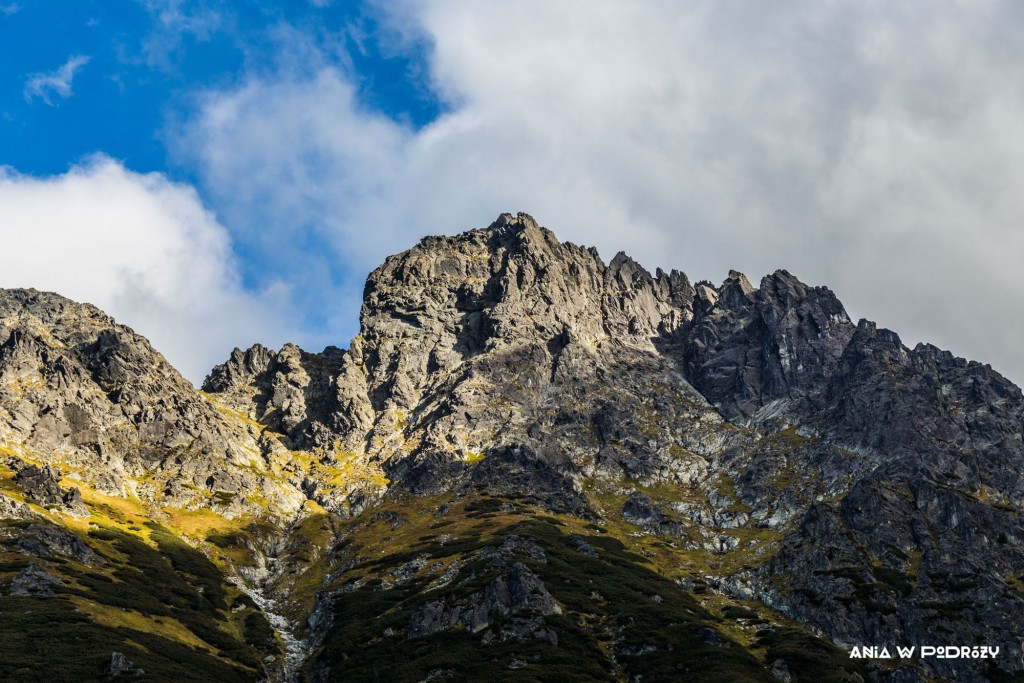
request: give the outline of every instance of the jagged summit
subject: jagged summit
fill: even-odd
[[[914,681],[918,673],[984,681],[986,662],[935,660],[902,663],[903,670],[863,667],[814,633],[844,647],[859,643],[929,644],[935,631],[955,642],[1000,644],[1002,669],[1020,671],[1022,650],[1013,626],[1023,620],[1024,400],[1019,389],[989,368],[924,344],[908,350],[894,333],[863,319],[855,324],[831,290],[807,285],[783,269],[761,278],[757,287],[735,269],[718,285],[659,269],[653,274],[621,252],[605,264],[594,249],[562,242],[526,214],[503,214],[488,228],[430,238],[388,259],[367,277],[359,333],[347,348],[311,353],[296,347],[235,349],[196,392],[139,336],[92,307],[33,290],[0,290],[0,446],[4,454],[0,519],[12,562],[0,583],[30,600],[77,598],[62,614],[85,610],[98,625],[123,606],[102,581],[128,589],[137,578],[130,560],[203,587],[178,591],[206,612],[200,624],[172,603],[147,607],[183,626],[144,622],[164,636],[198,648],[211,643],[241,681],[256,677],[256,647],[275,663],[266,675],[283,679],[301,665],[307,677],[327,679],[331,670],[371,680],[381,661],[419,681],[436,670],[487,679],[526,667],[567,667],[587,679],[675,680],[685,667],[722,681],[830,675],[836,680]],[[182,651],[136,634],[116,640],[119,652],[149,672]],[[275,639],[250,633],[249,617],[267,610],[290,654],[284,659]],[[254,598],[220,603],[227,575]],[[180,537],[215,565],[207,566],[171,541]],[[153,544],[175,561],[168,563],[145,554]],[[243,643],[217,633],[247,634]]]
[[[858,541],[873,547],[868,528],[884,518],[864,510],[885,510],[884,519],[932,528],[936,544],[908,530],[896,546],[917,547],[934,572],[954,571],[957,543],[919,508],[895,506],[886,491],[892,476],[908,483],[914,499],[943,479],[940,469],[962,472],[964,491],[997,491],[1004,501],[1021,496],[1020,474],[979,454],[998,443],[1005,462],[1022,462],[1019,440],[1000,440],[1001,429],[1020,434],[1020,391],[996,373],[923,347],[905,349],[896,335],[864,321],[855,325],[830,289],[808,286],[783,269],[762,278],[756,289],[743,274],[733,270],[719,287],[703,281],[693,285],[681,271],[651,273],[622,253],[603,264],[596,251],[561,242],[526,214],[503,214],[488,229],[429,239],[389,259],[368,277],[359,334],[342,361],[324,433],[337,433],[346,447],[378,458],[392,481],[421,494],[479,486],[584,516],[601,514],[578,483],[589,478],[687,485],[730,478],[753,524],[788,525],[805,515],[763,575],[767,581],[795,570],[790,587],[773,598],[846,643],[892,628],[886,617],[862,616],[858,609],[800,596],[843,594],[841,571],[828,579],[805,568],[812,558],[836,553],[859,566],[877,561],[840,548],[836,531],[809,520],[845,518]],[[780,460],[761,435],[800,425],[801,444]],[[1004,546],[1000,572],[1019,565],[1018,550]],[[929,611],[895,607],[907,619],[924,625]],[[923,586],[903,603],[923,605],[935,594]],[[723,418],[753,431],[748,437],[722,430]],[[882,552],[888,566],[909,572],[910,564]],[[855,494],[859,505],[821,502],[843,500]],[[982,630],[997,628],[986,617]],[[978,443],[978,428],[990,434]]]

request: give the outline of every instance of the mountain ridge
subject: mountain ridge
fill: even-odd
[[[924,344],[908,350],[895,334],[863,319],[855,324],[829,288],[808,286],[781,269],[754,286],[735,270],[717,287],[674,270],[651,273],[621,252],[606,265],[593,249],[562,242],[526,214],[503,214],[489,228],[427,239],[375,268],[366,281],[359,333],[347,349],[236,349],[195,391],[140,337],[89,306],[29,290],[5,290],[0,302],[0,426],[7,463],[3,480],[12,582],[51,585],[38,571],[63,583],[50,603],[93,595],[82,576],[132,570],[117,563],[180,543],[213,564],[197,574],[184,571],[194,556],[162,570],[257,602],[232,612],[218,603],[205,605],[209,624],[183,629],[241,676],[330,680],[340,673],[372,681],[385,661],[412,676],[544,676],[583,656],[598,662],[592,680],[670,680],[692,666],[707,680],[801,679],[824,666],[840,680],[923,680],[922,675],[979,680],[1024,668],[1013,625],[1024,615],[1024,446],[1024,404],[1020,389],[991,369]],[[960,643],[999,641],[1004,655],[993,661],[855,662],[815,634],[847,648],[880,643],[922,645],[936,629]],[[63,502],[47,511],[20,472],[48,465],[61,497],[75,485],[87,514],[78,520]],[[77,547],[63,532],[105,558],[102,571],[71,555],[72,570],[19,547]],[[609,600],[610,586],[587,592],[568,568],[579,564],[591,583],[609,571],[638,593]],[[246,635],[237,615],[264,614],[278,629],[277,641]],[[24,504],[52,525],[26,532]],[[682,613],[694,615],[681,630],[658,631]],[[243,639],[220,649],[214,629]],[[659,616],[629,612],[638,598]],[[690,663],[669,652],[692,652]]]

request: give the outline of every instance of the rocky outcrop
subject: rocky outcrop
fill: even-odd
[[[6,450],[42,462],[19,470],[16,480],[39,504],[60,506],[78,516],[87,512],[77,487],[59,488],[60,477],[77,480],[102,493],[121,496],[134,495],[160,505],[204,507],[216,502],[213,494],[258,491],[274,500],[276,509],[296,511],[306,496],[260,471],[269,469],[255,434],[198,393],[141,337],[89,305],[75,303],[54,294],[27,290],[0,290],[0,444],[7,444]],[[253,504],[244,495],[237,495],[234,514]]]
[[[786,271],[780,270],[763,278],[758,288],[754,288],[743,274],[733,271],[714,293],[704,284],[706,305],[695,323],[689,327],[677,352],[684,359],[687,377],[699,391],[729,419],[738,421],[755,416],[774,401],[786,400],[788,414],[810,415],[824,406],[829,382],[855,329],[842,305],[829,289],[822,287],[808,287]]]
[[[33,519],[36,515],[29,506],[19,502],[0,492],[0,520],[22,520]]]
[[[516,562],[492,581],[481,591],[470,595],[451,605],[438,601],[429,602],[415,611],[410,619],[408,638],[424,637],[439,631],[461,626],[473,633],[478,633],[490,628],[499,618],[508,621],[500,633],[489,633],[484,639],[484,644],[512,638],[520,639],[528,635],[557,643],[554,632],[544,627],[543,616],[561,613],[561,609],[540,579],[520,562]]]
[[[54,467],[46,465],[41,468],[35,465],[22,463],[14,457],[11,461],[15,469],[14,482],[23,488],[26,494],[37,503],[43,506],[53,506],[58,507],[75,516],[85,516],[89,513],[85,506],[80,490],[74,486],[64,491],[59,484],[61,477],[60,472]]]
[[[830,381],[829,402],[813,422],[839,440],[873,452],[882,464],[852,485],[839,501],[812,506],[764,572],[765,585],[784,586],[779,602],[792,614],[812,623],[838,642],[853,644],[882,636],[918,646],[929,643],[938,628],[950,643],[1000,642],[1008,662],[1021,662],[1021,643],[1011,626],[1024,616],[1024,599],[1015,580],[1024,565],[1024,526],[1021,522],[1024,406],[1019,389],[986,366],[967,362],[925,344],[908,350],[895,334],[862,320]],[[983,680],[975,667],[962,661],[936,660],[928,664],[934,672],[964,680]]]
[[[15,547],[20,551],[38,558],[50,560],[56,558],[73,559],[88,565],[102,565],[106,562],[76,535],[59,526],[40,520],[38,522],[29,524],[19,530]]]
[[[34,564],[27,567],[11,581],[10,590],[10,595],[17,596],[52,597],[54,593],[54,588],[63,585],[63,581]]]
[[[344,358],[344,352],[334,347],[329,347],[319,354],[310,354],[291,344],[286,344],[278,353],[256,344],[245,352],[236,348],[227,362],[214,368],[203,384],[203,391],[217,395],[220,400],[272,430],[288,436],[290,448],[309,450],[317,446],[329,446],[333,435],[325,427],[332,422],[331,415],[337,412],[335,381]]]
[[[112,678],[117,678],[123,676],[143,676],[146,672],[136,665],[122,653],[118,652],[112,652],[109,664],[108,664],[106,673]]]

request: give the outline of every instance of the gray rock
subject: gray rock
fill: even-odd
[[[792,679],[792,675],[784,659],[777,659],[772,662],[769,672],[773,678],[784,683],[791,683]]]
[[[31,464],[20,466],[16,471],[14,482],[23,488],[26,494],[39,504],[45,506],[60,506],[64,504],[64,493],[59,485],[61,477],[59,470],[49,465],[41,467]]]
[[[118,652],[112,652],[106,671],[109,676],[116,678],[124,675],[137,676],[145,675],[145,671],[136,665],[122,653]]]
[[[536,618],[554,614],[561,614],[561,608],[548,591],[544,583],[523,564],[517,561],[489,583],[482,591],[474,593],[452,605],[448,605],[441,601],[433,601],[418,608],[411,617],[408,632],[408,638],[419,638],[461,625],[474,634],[489,628],[497,618],[512,618],[509,631],[504,637],[521,637],[527,633],[537,633],[540,638],[550,641],[551,634],[546,631],[542,632],[543,620]]]
[[[82,517],[89,516],[89,511],[86,506],[79,488],[75,487],[70,487],[62,496],[62,503],[65,510],[72,515]]]
[[[55,586],[64,586],[63,580],[47,572],[36,565],[32,564],[27,567],[11,580],[10,589],[10,595],[18,596],[52,597],[54,594],[53,590]]]
[[[59,485],[62,472],[103,493],[120,496],[132,491],[145,502],[184,507],[208,507],[215,493],[206,482],[222,491],[252,490],[270,498],[276,510],[297,511],[305,497],[298,489],[274,476],[263,458],[256,431],[198,393],[141,337],[89,305],[75,303],[54,294],[29,290],[0,290],[0,407],[0,434],[41,465],[17,464],[15,480],[33,501],[79,516],[88,514],[78,487],[64,491]],[[248,504],[252,514],[264,514],[265,506],[255,506],[239,496],[237,514]]]
[[[492,563],[503,566],[513,559],[518,558],[535,560],[541,563],[546,563],[547,559],[544,551],[533,538],[514,535],[509,535],[504,538],[499,546],[489,546],[481,551],[481,556],[491,559]]]
[[[635,492],[629,495],[620,512],[624,519],[635,524],[657,524],[664,518],[661,509],[656,505],[645,495],[639,492]]]
[[[27,495],[42,506],[58,506],[70,514],[77,516],[85,516],[89,515],[80,491],[76,486],[65,491],[60,486],[61,475],[58,469],[47,464],[42,467],[31,464],[26,464],[17,459],[10,459],[16,470],[14,482],[23,488]]]
[[[25,527],[15,546],[21,551],[40,558],[47,559],[57,556],[76,560],[91,565],[102,565],[107,562],[77,536],[61,527],[40,521],[29,525]]]
[[[594,549],[583,537],[576,534],[571,534],[566,537],[573,545],[578,552],[592,559],[598,559],[598,554]]]
[[[723,647],[728,645],[727,641],[723,640],[712,628],[704,627],[698,630],[696,634],[703,642],[718,646]]]
[[[26,520],[35,518],[38,516],[27,506],[0,492],[0,519],[9,520]]]

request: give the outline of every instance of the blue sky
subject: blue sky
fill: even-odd
[[[167,141],[194,115],[201,92],[229,90],[250,78],[288,67],[297,77],[328,64],[339,69],[356,88],[359,105],[416,130],[437,117],[442,105],[425,82],[424,46],[415,40],[402,42],[378,22],[379,12],[362,2],[305,3],[116,1],[7,3],[0,12],[0,45],[5,45],[0,77],[5,85],[0,106],[0,163],[32,176],[56,176],[100,152],[138,173],[157,172],[171,180],[206,190],[192,158],[174,153]],[[278,275],[272,258],[249,239],[243,226],[227,224],[235,234],[234,248],[246,287],[259,288]],[[318,266],[333,285],[345,280],[344,270],[327,261]],[[313,63],[303,63],[293,48],[297,36],[310,44],[302,49],[317,53]],[[305,237],[301,250],[317,253],[316,238]]]
[[[23,172],[42,175],[64,173],[71,163],[100,150],[138,172],[161,171],[178,180],[197,182],[195,174],[168,154],[164,133],[169,122],[190,115],[197,91],[235,86],[245,75],[275,68],[281,46],[277,31],[286,26],[300,31],[357,83],[362,104],[418,128],[437,116],[441,104],[422,80],[425,67],[422,48],[414,45],[390,50],[388,32],[382,31],[372,9],[359,2],[337,2],[321,7],[299,3],[168,2],[35,0],[0,4],[0,41],[5,54],[0,66],[3,162]],[[53,76],[78,57],[81,64],[70,73],[73,93],[63,95],[48,84],[36,93],[27,88],[34,75]]]
[[[648,267],[682,268],[694,279],[722,280],[731,267],[755,280],[779,267],[835,290],[851,312],[897,330],[907,342],[930,341],[1024,379],[1017,341],[1024,333],[1021,305],[1024,206],[1018,189],[1024,179],[1024,11],[1014,2],[937,3],[926,6],[788,1],[618,3],[612,0],[500,3],[463,0],[270,3],[168,0],[0,1],[0,231],[12,260],[0,275],[0,287],[34,286],[95,303],[144,334],[195,383],[233,347],[294,341],[310,349],[346,344],[357,331],[361,290],[368,270],[423,236],[485,226],[502,211],[527,210],[564,240],[595,245],[607,259],[623,248]]]
[[[443,106],[426,82],[425,45],[420,37],[399,36],[380,22],[384,14],[363,2],[290,3],[176,2],[124,0],[68,2],[43,1],[0,3],[0,42],[5,57],[0,62],[0,163],[19,176],[41,178],[60,176],[76,166],[93,164],[98,154],[135,174],[158,173],[162,179],[198,190],[206,209],[217,211],[216,188],[208,188],[193,156],[176,152],[172,139],[188,127],[205,93],[230,91],[251,79],[287,70],[293,78],[310,77],[322,68],[335,68],[354,88],[357,105],[414,131],[434,120]],[[343,344],[358,328],[351,300],[343,309],[349,321],[331,326],[327,290],[352,287],[366,275],[364,267],[352,274],[344,260],[325,259],[315,233],[294,234],[295,255],[285,262],[244,224],[250,217],[247,212],[222,226],[230,237],[234,268],[244,290],[257,291],[286,281],[299,280],[304,287],[290,287],[287,321],[279,314],[270,318],[287,329],[265,331],[246,325],[261,339],[281,343],[289,332],[304,341]],[[206,364],[187,368],[193,380],[201,379]],[[288,271],[301,260],[306,260],[304,278]],[[99,304],[119,312],[113,297]],[[201,362],[213,360],[208,351]],[[238,338],[240,344],[257,341]]]

